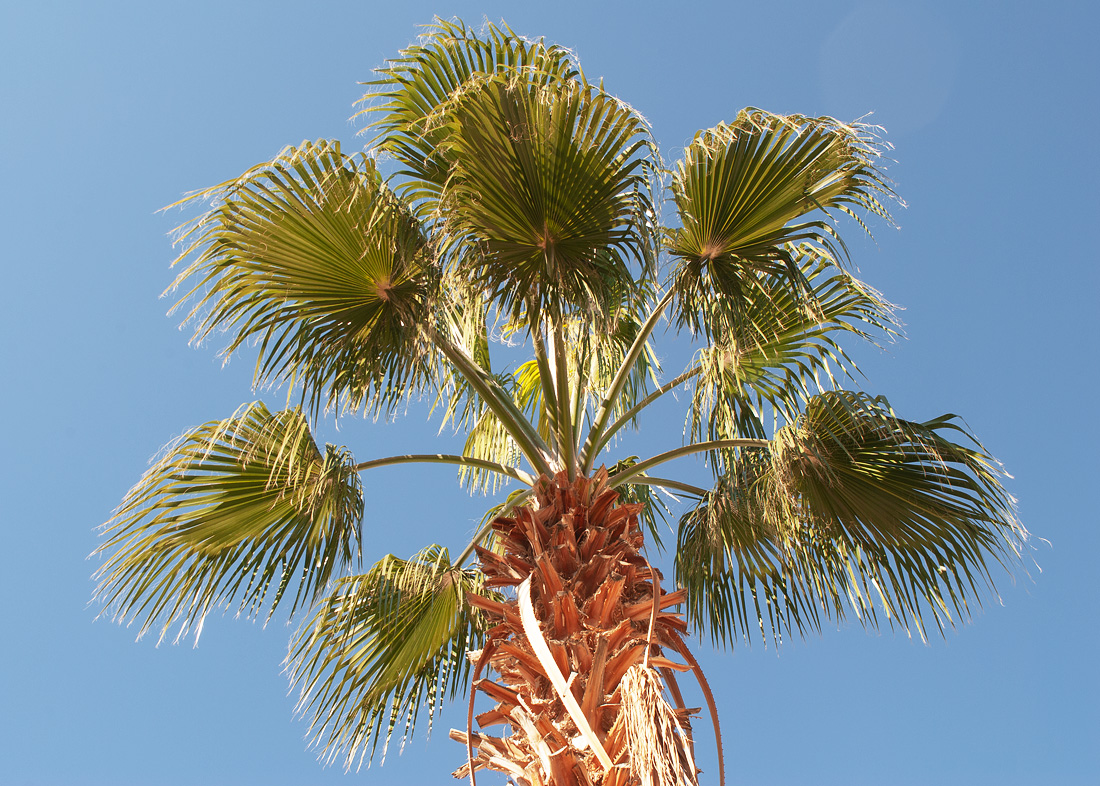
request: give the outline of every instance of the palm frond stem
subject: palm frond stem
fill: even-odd
[[[555,366],[555,380],[557,391],[558,414],[557,423],[559,444],[562,450],[562,458],[569,480],[574,480],[577,473],[577,447],[572,417],[570,383],[566,343],[560,322],[555,322],[552,347]]]
[[[376,459],[359,463],[352,468],[356,471],[363,471],[379,467],[409,463],[428,463],[449,464],[473,467],[505,475],[530,486],[534,484],[535,478],[528,473],[511,466],[473,457],[453,454],[406,454]]]
[[[632,480],[650,468],[681,457],[703,452],[741,448],[766,448],[771,444],[769,440],[759,439],[741,438],[737,439],[712,440],[690,444],[661,453],[624,469],[608,478],[610,487],[615,488],[628,482],[637,483],[642,481]]]
[[[539,379],[543,400],[543,406],[549,422],[549,431],[552,437],[557,439],[559,432],[557,425],[558,415],[558,393],[555,381],[556,373],[550,362],[547,343],[540,324],[537,320],[532,320],[530,333],[535,361],[539,371]]]
[[[670,289],[663,296],[641,326],[633,343],[626,353],[621,364],[606,393],[597,412],[585,443],[581,450],[582,461],[581,466],[582,473],[590,473],[597,451],[592,448],[600,438],[613,410],[614,404],[629,380],[631,372],[644,350],[647,341],[665,310],[674,297],[674,290]]]
[[[690,667],[704,695],[708,708],[714,730],[719,774],[719,786],[726,786],[723,745],[720,725],[716,703],[708,681],[698,662],[682,639],[676,638],[674,642],[674,648],[684,659]]]
[[[573,401],[573,432],[574,444],[577,448],[577,463],[579,469],[581,462],[581,456],[579,450],[584,419],[586,414],[590,375],[589,370],[590,352],[586,343],[577,359],[577,367],[574,382],[574,389],[575,397]]]
[[[462,348],[455,345],[437,331],[432,331],[429,336],[436,346],[466,379],[470,386],[483,400],[500,421],[502,426],[516,442],[523,455],[538,473],[553,474],[552,461],[553,455],[534,427],[517,407],[508,394],[500,388],[500,384],[482,369],[476,363]]]
[[[597,455],[616,433],[646,407],[665,394],[698,375],[703,371],[702,365],[696,365],[658,388],[641,401],[631,408],[607,427],[597,442],[592,448],[592,456]]]
[[[676,480],[645,475],[633,478],[630,482],[630,485],[642,485],[659,488],[673,489],[694,496],[702,497],[709,493],[709,490]]]

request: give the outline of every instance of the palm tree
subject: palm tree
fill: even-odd
[[[274,413],[258,401],[191,431],[167,447],[106,524],[97,594],[108,614],[164,636],[197,634],[212,608],[236,606],[250,616],[305,615],[288,659],[317,743],[330,760],[363,761],[396,731],[409,735],[421,710],[468,691],[468,728],[451,732],[468,750],[456,778],[496,769],[522,784],[695,784],[692,726],[675,674],[698,678],[717,727],[713,698],[685,641],[690,631],[706,632],[716,644],[802,633],[848,616],[924,634],[967,618],[995,563],[1012,564],[1025,537],[995,461],[952,415],[918,423],[898,417],[883,398],[843,389],[856,372],[841,339],[882,340],[898,333],[889,303],[850,273],[837,219],[890,221],[886,205],[895,196],[878,163],[883,144],[871,126],[750,109],[695,136],[676,165],[665,169],[643,116],[586,79],[569,51],[490,25],[482,33],[438,19],[424,37],[376,73],[362,111],[375,135],[368,154],[346,154],[335,141],[306,142],[190,199],[209,201],[209,211],[181,231],[183,304],[200,340],[226,331],[229,352],[257,346],[256,385],[288,388],[300,404]],[[436,544],[406,559],[390,555],[363,569],[361,472],[402,463],[452,463],[470,491],[510,490],[457,558]],[[310,426],[328,412],[383,415],[424,397],[466,438],[461,454],[400,455],[357,462],[347,448],[316,444]],[[637,428],[649,406],[675,390],[689,392],[683,441],[645,459],[609,455],[624,428]],[[673,553],[676,589],[667,592],[644,550],[647,539],[657,547],[667,499],[682,507]],[[693,334],[696,350],[682,372],[664,375],[653,347],[661,321]],[[702,457],[714,476],[709,489],[668,476],[666,464],[686,456]],[[660,224],[659,209],[667,201],[676,211],[670,226]],[[495,705],[473,718],[477,693]]]

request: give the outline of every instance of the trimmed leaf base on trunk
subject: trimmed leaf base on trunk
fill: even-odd
[[[592,478],[541,477],[535,486],[535,503],[494,521],[495,549],[477,548],[488,589],[512,588],[496,598],[469,594],[469,602],[489,615],[491,625],[483,651],[476,653],[475,694],[481,692],[498,703],[475,719],[481,729],[506,726],[500,735],[452,730],[451,737],[470,746],[472,759],[453,773],[457,779],[470,776],[470,767],[505,772],[521,786],[628,786],[696,784],[689,719],[697,711],[668,705],[656,673],[659,669],[674,697],[680,697],[671,673],[690,668],[661,655],[664,649],[683,652],[687,626],[681,614],[663,610],[681,603],[682,592],[661,593],[659,572],[642,556],[643,536],[638,524],[639,504],[618,504],[619,493],[607,487],[607,471],[601,468]],[[661,726],[657,734],[637,733],[646,723]],[[623,679],[630,672],[637,688],[623,691]],[[485,666],[497,674],[497,679],[481,678]]]

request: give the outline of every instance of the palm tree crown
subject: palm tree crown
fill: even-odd
[[[232,180],[187,198],[210,203],[207,212],[182,230],[181,305],[200,339],[226,332],[229,352],[257,346],[256,385],[288,387],[301,404],[275,413],[259,402],[192,430],[165,449],[105,526],[98,594],[109,614],[164,636],[198,633],[209,610],[235,605],[252,617],[283,607],[306,616],[288,661],[318,742],[330,759],[363,760],[397,729],[409,734],[420,710],[473,685],[499,704],[477,723],[510,725],[510,737],[455,731],[468,747],[467,773],[490,767],[525,783],[695,783],[689,723],[673,673],[698,670],[682,639],[691,629],[718,643],[804,632],[853,613],[865,625],[884,621],[921,635],[967,617],[995,562],[1012,563],[1025,537],[995,461],[953,415],[917,423],[899,418],[884,398],[842,388],[855,371],[842,341],[888,339],[898,332],[889,303],[849,272],[840,219],[888,221],[893,192],[879,165],[882,142],[872,126],[750,109],[695,136],[675,165],[665,167],[643,116],[585,77],[569,51],[490,24],[481,32],[437,19],[422,39],[378,71],[362,106],[374,135],[367,153],[347,154],[336,141],[303,142]],[[434,544],[413,556],[362,565],[363,473],[380,465],[452,463],[470,490],[513,488],[458,557]],[[357,462],[347,448],[316,444],[310,426],[326,412],[384,414],[426,396],[466,438],[461,454],[398,455]],[[676,389],[688,391],[684,441],[646,459],[609,454],[621,429],[637,426],[649,406]],[[676,591],[665,593],[640,547],[665,512],[660,489],[683,499],[674,552]],[[697,349],[682,372],[666,376],[656,360],[657,326],[664,320],[695,335]],[[708,489],[662,475],[662,464],[690,454],[704,457],[714,476]],[[495,356],[501,340],[528,353],[524,361],[506,369]],[[663,203],[676,211],[668,227],[659,218]]]

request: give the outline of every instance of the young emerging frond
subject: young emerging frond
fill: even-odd
[[[517,465],[520,461],[521,456],[517,445],[492,412],[486,409],[469,431],[461,455],[508,465]],[[507,478],[498,473],[490,472],[477,467],[463,466],[459,472],[459,479],[470,490],[485,493],[496,493],[507,482]]]
[[[855,208],[890,219],[881,200],[894,194],[877,164],[880,144],[871,126],[847,125],[830,118],[773,115],[753,108],[741,111],[736,122],[698,133],[674,172],[672,188],[682,226],[668,234],[667,250],[678,260],[673,276],[679,322],[710,335],[724,326],[724,318],[734,317],[754,290],[761,292],[760,277],[783,280],[796,293],[806,286],[796,259],[796,246],[808,242],[820,256],[836,261],[845,253],[831,211],[846,213],[862,225]]]
[[[977,598],[981,585],[992,584],[988,565],[1016,560],[1027,534],[1016,518],[1012,498],[1002,489],[998,465],[977,443],[971,448],[951,440],[952,431],[974,440],[950,415],[919,424],[896,418],[884,400],[841,390],[812,397],[801,420],[777,432],[769,450],[742,450],[706,499],[681,519],[676,565],[678,582],[688,589],[688,618],[709,630],[713,640],[731,644],[768,620],[773,637],[820,627],[821,618],[842,620],[850,608],[864,624],[876,625],[876,606],[891,623],[925,636],[924,614],[929,610],[938,629],[969,616],[968,599]]]
[[[482,635],[478,613],[465,602],[467,593],[484,593],[482,573],[476,569],[462,570],[450,563],[447,549],[433,545],[407,561],[389,555],[364,574],[341,580],[292,644],[288,663],[294,682],[302,687],[298,710],[312,716],[313,741],[322,746],[330,763],[342,753],[347,766],[372,758],[380,739],[387,743],[397,727],[401,725],[403,742],[412,732],[420,710],[427,705],[430,723],[443,697],[452,697],[466,685],[469,668],[466,652],[480,645]]]
[[[200,298],[190,314],[201,316],[196,338],[202,339],[221,329],[230,332],[229,354],[253,340],[260,344],[256,383],[299,382],[312,407],[387,408],[426,382],[430,345],[425,341],[422,328],[431,319],[430,301],[439,281],[432,250],[418,220],[383,183],[371,159],[343,155],[337,142],[318,142],[287,149],[272,161],[253,168],[240,177],[192,197],[214,201],[214,205],[183,237],[186,247],[180,258],[199,254],[175,282],[194,281],[188,295]]]
[[[197,639],[208,611],[236,602],[242,612],[255,617],[266,605],[269,617],[289,589],[294,596],[291,613],[323,590],[330,578],[359,563],[363,496],[353,460],[347,450],[330,445],[319,451],[299,410],[270,413],[263,404],[255,402],[226,420],[210,422],[191,431],[172,444],[131,491],[106,527],[106,541],[95,551],[108,557],[97,573],[97,595],[116,619],[140,623],[140,634],[159,626],[162,639],[174,624],[180,624],[177,640],[193,628]]]

